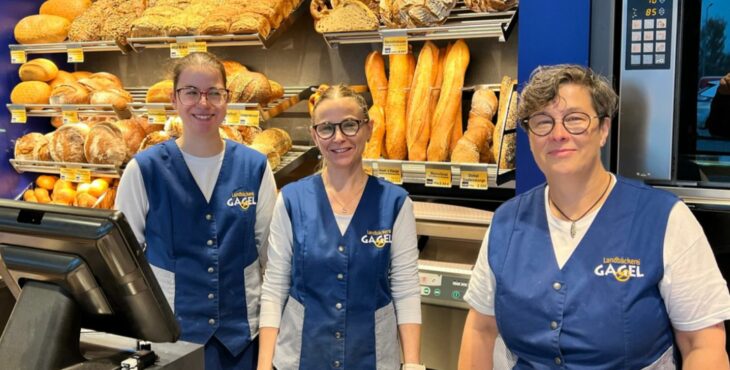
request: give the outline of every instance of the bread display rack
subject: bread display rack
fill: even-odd
[[[341,44],[381,43],[389,35],[397,33],[401,35],[407,35],[408,41],[443,40],[481,38],[497,38],[502,42],[507,40],[517,20],[517,10],[511,10],[503,12],[489,13],[484,12],[476,13],[467,8],[462,1],[452,10],[445,24],[441,26],[398,29],[391,29],[381,26],[378,30],[368,31],[339,32],[323,33],[323,36],[329,47],[336,48]]]
[[[28,172],[59,175],[63,172],[71,171],[82,172],[88,172],[91,177],[97,177],[120,178],[123,171],[123,167],[104,164],[76,163],[68,162],[53,162],[47,161],[25,160],[10,159],[10,163],[18,173]]]
[[[113,41],[83,41],[77,42],[67,41],[69,42],[53,43],[29,44],[10,44],[8,48],[12,51],[22,51],[26,54],[39,54],[62,53],[67,53],[71,50],[80,49],[84,52],[99,52],[118,51],[125,54],[133,50],[129,45],[123,45]]]

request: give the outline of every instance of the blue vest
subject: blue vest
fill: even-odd
[[[304,307],[299,364],[299,369],[316,369],[335,368],[351,370],[376,368],[376,335],[384,335],[397,344],[397,328],[393,326],[392,332],[376,334],[375,311],[393,304],[389,281],[391,250],[391,239],[394,223],[407,196],[404,189],[370,176],[359,204],[344,235],[339,230],[320,175],[314,175],[284,187],[282,194],[293,229],[293,254],[292,258],[290,300],[294,299]],[[288,366],[276,365],[287,370]]]
[[[658,285],[663,276],[663,245],[668,216],[677,199],[671,194],[653,189],[645,185],[618,177],[618,181],[582,240],[562,269],[558,268],[549,232],[544,200],[545,185],[539,186],[503,204],[494,215],[490,232],[488,261],[496,279],[495,314],[499,330],[509,348],[519,359],[514,369],[641,369],[653,363],[672,346],[673,333]]]
[[[249,308],[257,309],[260,278],[252,275],[252,282],[244,279],[244,269],[250,266],[258,273],[258,255],[254,234],[258,193],[266,166],[266,157],[233,141],[226,140],[224,159],[209,204],[197,185],[184,160],[182,153],[174,141],[170,140],[140,153],[135,158],[141,170],[149,203],[145,232],[147,245],[146,254],[150,264],[175,274],[175,314],[182,330],[181,340],[204,344],[214,336],[235,356],[244,350],[258,331],[257,327],[249,327]],[[252,297],[256,300],[247,303]]]

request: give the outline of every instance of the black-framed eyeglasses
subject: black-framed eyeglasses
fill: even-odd
[[[566,131],[573,135],[580,135],[587,131],[590,125],[592,118],[599,118],[599,116],[590,116],[589,114],[582,112],[572,112],[563,116],[562,123]],[[537,136],[546,136],[551,133],[556,123],[553,117],[544,113],[538,113],[523,120],[523,123],[529,130],[531,132]]]
[[[227,89],[211,88],[206,91],[202,91],[195,87],[183,87],[176,90],[177,97],[183,105],[191,106],[196,104],[205,96],[208,103],[217,106],[223,105],[228,99],[229,93]]]
[[[312,127],[315,131],[318,137],[325,140],[334,136],[336,132],[337,127],[339,127],[340,132],[345,136],[351,137],[357,134],[361,126],[369,121],[368,119],[364,119],[360,120],[356,119],[346,119],[338,123],[325,122],[314,125]]]

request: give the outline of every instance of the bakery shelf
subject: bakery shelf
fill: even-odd
[[[503,12],[489,13],[476,13],[467,8],[461,1],[452,11],[445,23],[441,26],[429,27],[408,28],[398,30],[406,33],[409,41],[442,40],[448,40],[478,38],[497,38],[503,42],[508,38],[516,22],[517,16],[517,10],[511,10]],[[368,31],[338,32],[324,33],[323,36],[329,47],[336,48],[342,44],[380,43],[389,31],[395,30],[381,26],[378,30]]]
[[[78,114],[88,116],[115,116],[121,119],[130,118],[131,114],[130,110],[115,110],[111,104],[22,104],[18,105],[10,104],[5,104],[11,113],[17,108],[25,109],[27,117],[51,117],[62,116],[64,111],[76,111]]]
[[[426,184],[426,167],[443,168],[447,168],[451,170],[452,187],[460,188],[461,172],[467,170],[486,173],[489,187],[496,187],[508,189],[514,189],[514,170],[498,169],[496,164],[478,163],[427,162],[423,161],[394,160],[381,159],[363,159],[364,166],[372,168],[372,175],[379,176],[383,168],[400,168],[402,181],[403,183],[418,184]]]
[[[72,168],[78,170],[86,170],[90,171],[92,177],[105,177],[116,178],[120,177],[123,170],[121,167],[112,165],[81,163],[44,161],[10,159],[10,162],[14,169],[19,173],[29,172],[51,174],[60,174],[62,169]]]
[[[306,161],[312,159],[317,160],[318,152],[317,148],[313,146],[308,146],[294,145],[288,152],[281,157],[281,162],[273,171],[278,183],[280,178],[287,177]]]
[[[79,42],[67,41],[68,42],[54,43],[32,44],[9,44],[10,51],[21,50],[28,54],[67,53],[69,49],[75,49],[79,48],[86,52],[94,52],[117,51],[121,52],[125,54],[132,49],[127,45],[122,45],[114,41],[83,41]]]

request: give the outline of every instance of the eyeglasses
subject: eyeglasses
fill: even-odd
[[[204,92],[195,87],[184,87],[176,90],[177,95],[181,103],[188,106],[197,104],[204,95],[208,103],[217,106],[223,105],[228,99],[229,93],[227,89],[211,88]]]
[[[580,135],[587,131],[590,125],[592,118],[599,118],[599,116],[591,116],[586,113],[580,112],[571,112],[562,117],[562,123],[566,131],[573,135]],[[555,120],[551,115],[540,113],[529,117],[523,120],[523,123],[529,130],[531,132],[537,136],[546,136],[551,133],[555,125]]]
[[[351,137],[357,134],[361,125],[367,123],[369,119],[356,120],[358,119],[346,119],[339,123],[325,122],[311,126],[313,127],[318,137],[325,140],[334,136],[336,132],[336,128],[339,127],[341,133],[345,136]]]

